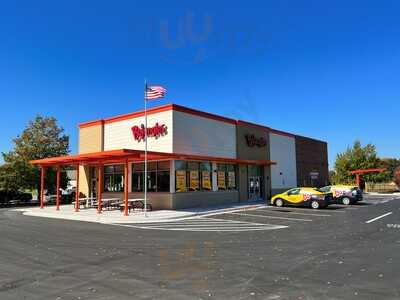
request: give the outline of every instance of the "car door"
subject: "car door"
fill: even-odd
[[[289,191],[288,192],[288,201],[291,203],[296,204],[301,202],[302,200],[302,196],[300,192],[300,188],[296,188]]]

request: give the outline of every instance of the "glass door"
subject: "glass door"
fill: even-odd
[[[248,188],[249,200],[257,200],[261,198],[261,177],[259,176],[250,176],[248,182]]]

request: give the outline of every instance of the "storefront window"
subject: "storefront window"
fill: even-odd
[[[180,161],[175,161],[175,174],[176,192],[197,191],[212,191],[212,180],[211,163],[209,162]]]
[[[175,161],[175,188],[176,192],[186,192],[187,190],[187,178],[186,180],[187,166],[186,161]]]
[[[169,192],[170,174],[169,161],[163,161],[159,162],[148,162],[147,169],[147,190],[150,192]],[[132,165],[132,192],[144,192],[144,163],[136,163]]]
[[[199,170],[199,163],[197,162],[188,162],[187,165],[188,170],[189,186],[189,191],[197,191],[200,189]]]
[[[158,162],[157,173],[157,191],[160,192],[169,192],[170,190],[170,161],[161,161],[163,162]]]
[[[217,182],[218,190],[225,190],[227,189],[226,182],[226,165],[224,164],[217,164]]]
[[[201,189],[207,191],[211,191],[212,189],[212,166],[210,162],[202,162],[200,163],[201,181]]]
[[[236,183],[236,165],[230,164],[218,164],[217,167],[217,181],[218,190],[234,190],[237,188]]]
[[[228,180],[227,181],[227,185],[228,189],[233,190],[231,189],[236,189],[236,165],[229,164],[227,165],[226,166],[227,176]]]
[[[124,190],[124,166],[122,165],[112,165],[108,166],[104,166],[104,192],[123,192]]]

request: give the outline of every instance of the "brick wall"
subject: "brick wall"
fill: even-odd
[[[300,136],[295,136],[296,152],[297,174],[297,182],[298,186],[322,186],[328,184],[329,175],[328,166],[328,158],[327,143],[325,142],[312,139]]]

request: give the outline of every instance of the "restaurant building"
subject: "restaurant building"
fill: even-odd
[[[233,119],[172,104],[151,108],[147,110],[148,138],[148,201],[154,209],[175,209],[226,204],[259,199],[268,199],[274,194],[296,186],[315,186],[328,184],[328,163],[326,142],[304,137],[274,129],[261,125]],[[96,197],[99,193],[102,197],[143,198],[144,182],[144,144],[145,130],[144,112],[141,111],[79,124],[79,155],[45,159],[32,162],[44,170],[48,167],[77,166],[77,179],[79,192],[88,197]]]

